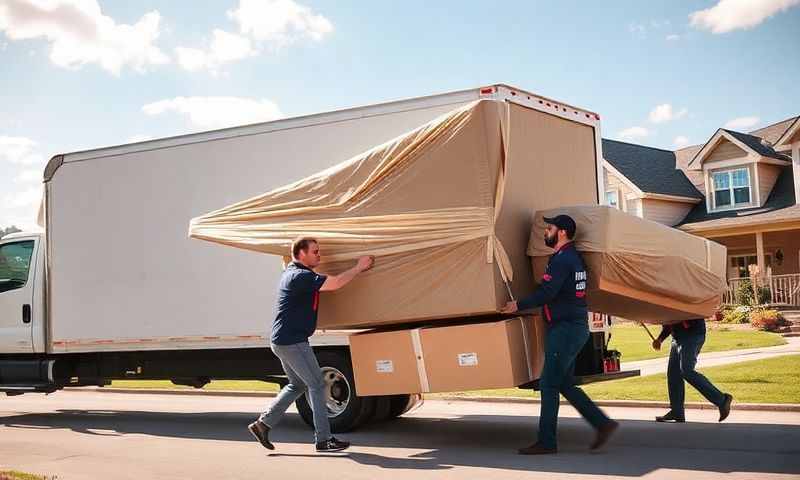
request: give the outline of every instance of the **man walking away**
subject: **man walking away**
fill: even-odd
[[[289,380],[267,410],[254,422],[248,426],[249,431],[266,448],[271,450],[275,447],[269,440],[269,433],[283,417],[287,408],[301,396],[306,393],[313,413],[316,452],[337,452],[348,448],[350,444],[335,438],[331,435],[325,396],[323,374],[308,340],[316,329],[320,292],[337,290],[345,286],[359,274],[371,268],[375,259],[369,256],[360,257],[355,266],[339,275],[331,276],[317,274],[314,270],[320,263],[319,243],[313,238],[304,237],[294,241],[292,247],[292,261],[286,268],[281,277],[278,288],[276,315],[272,326],[271,345],[272,352],[278,357]]]
[[[587,305],[586,300],[586,270],[582,259],[575,248],[573,241],[576,231],[576,225],[573,219],[565,214],[543,220],[548,224],[544,238],[545,244],[556,251],[550,258],[540,287],[533,293],[519,302],[509,302],[501,311],[507,314],[543,306],[543,315],[547,322],[545,342],[545,361],[540,380],[541,404],[538,440],[533,445],[519,450],[519,454],[552,454],[557,452],[556,432],[560,392],[596,430],[596,438],[589,448],[593,450],[600,448],[620,425],[607,417],[575,383],[574,377],[575,359],[589,338]]]
[[[705,341],[706,333],[705,320],[701,318],[663,326],[660,335],[653,341],[652,345],[655,350],[660,350],[662,342],[672,334],[673,339],[671,344],[667,375],[670,404],[671,409],[666,415],[656,417],[656,422],[672,422],[681,423],[685,422],[685,389],[684,380],[690,384],[696,389],[710,402],[719,408],[719,419],[720,423],[728,417],[733,399],[732,395],[720,391],[702,374],[695,370],[697,358]]]

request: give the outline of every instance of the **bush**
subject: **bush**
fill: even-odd
[[[751,307],[746,305],[741,305],[732,309],[723,311],[723,322],[728,323],[741,324],[748,323],[751,311]]]
[[[755,295],[757,304],[761,305],[770,303],[771,297],[771,291],[769,286],[764,285],[757,288],[757,295]]]
[[[757,309],[753,309],[750,313],[749,319],[752,326],[758,329],[768,331],[773,331],[783,325],[784,320],[777,310],[759,308]]]
[[[748,280],[743,280],[737,288],[736,293],[736,300],[740,305],[749,306],[753,305],[755,300],[754,295],[752,283]]]

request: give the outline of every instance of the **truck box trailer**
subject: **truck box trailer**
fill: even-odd
[[[31,392],[50,392],[70,386],[105,385],[116,379],[169,379],[176,383],[201,387],[212,379],[245,379],[284,382],[279,361],[267,348],[277,282],[283,267],[281,258],[189,240],[186,230],[189,220],[212,210],[313,174],[409,131],[449,111],[482,99],[509,102],[592,128],[595,141],[596,200],[603,198],[599,115],[501,84],[485,87],[282,120],[54,156],[44,170],[43,233],[17,233],[0,240],[0,390],[10,395]],[[362,397],[355,395],[347,332],[321,331],[311,339],[326,377],[329,413],[334,431],[347,431],[372,418],[376,411],[400,414],[409,405],[409,395]],[[306,422],[312,422],[309,407],[303,398],[297,405]],[[581,372],[595,379],[609,378],[597,370]]]

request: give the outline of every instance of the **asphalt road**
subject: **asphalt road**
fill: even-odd
[[[70,479],[217,479],[339,479],[410,478],[418,479],[595,478],[727,478],[800,478],[800,413],[734,411],[727,422],[718,425],[715,410],[688,410],[689,423],[678,425],[657,424],[651,420],[660,410],[637,408],[611,408],[606,411],[623,424],[621,430],[601,453],[589,453],[587,448],[594,432],[571,408],[562,406],[559,455],[543,457],[518,456],[515,450],[534,441],[538,405],[429,401],[414,413],[391,422],[369,426],[343,437],[355,443],[349,452],[325,456],[314,453],[311,433],[294,412],[273,433],[279,449],[272,454],[255,442],[245,428],[269,399],[194,395],[122,394],[87,391],[0,398],[0,470],[13,469]]]

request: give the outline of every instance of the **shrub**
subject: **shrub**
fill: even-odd
[[[769,309],[760,308],[751,310],[749,317],[751,325],[755,328],[767,331],[773,331],[783,325],[783,318],[777,310]]]
[[[742,280],[736,290],[736,301],[741,305],[749,306],[754,304],[755,299],[752,284],[750,280]]]
[[[751,310],[752,310],[750,306],[745,305],[741,305],[731,309],[723,312],[723,323],[732,323],[737,324],[748,323]]]

